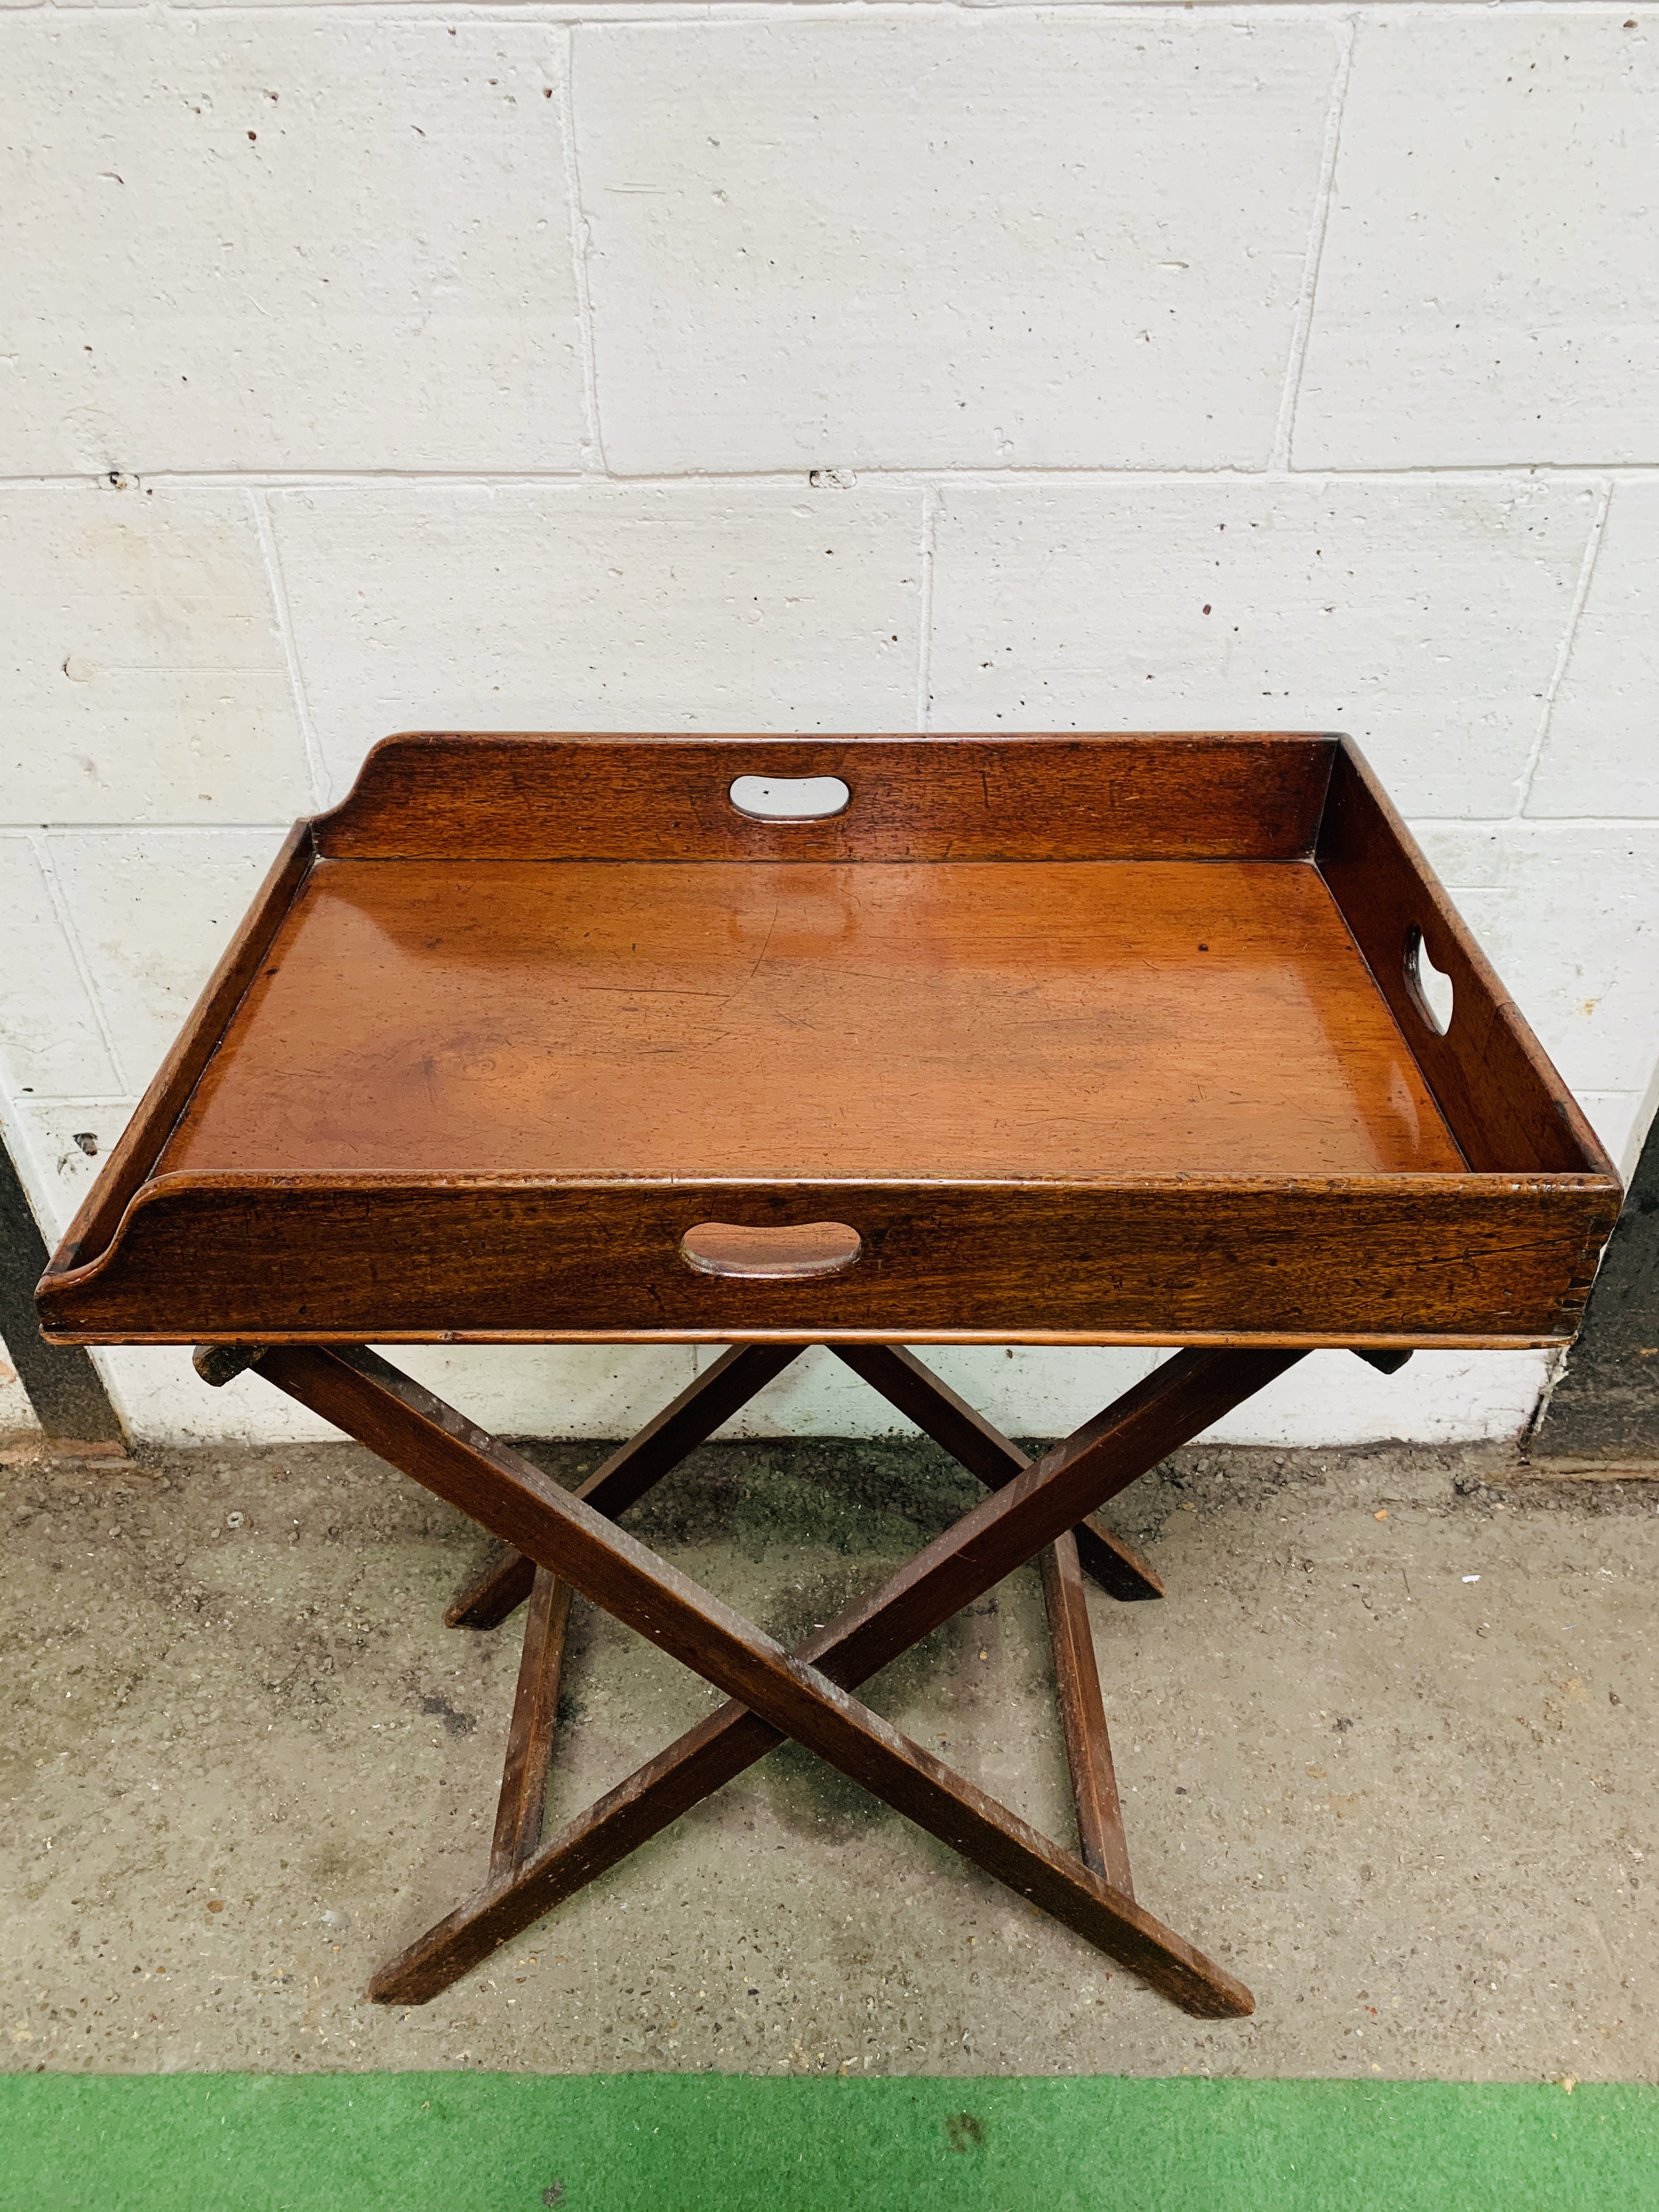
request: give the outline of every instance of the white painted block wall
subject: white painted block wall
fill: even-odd
[[[0,723],[0,1114],[50,1232],[64,1224],[125,1121],[292,817],[339,797],[373,739],[404,726],[776,731],[1340,726],[1365,745],[1609,1146],[1628,1164],[1655,1108],[1659,985],[1659,10],[1647,5],[880,6],[540,4],[411,12],[356,6],[10,7],[0,18],[6,269],[0,295],[0,489],[6,713]],[[1222,1433],[1286,1443],[1513,1434],[1531,1411],[1545,1365],[1534,1354],[1423,1356],[1395,1381],[1319,1354]],[[425,1351],[410,1363],[498,1426],[616,1435],[644,1418],[708,1355],[670,1350]],[[1052,1433],[1091,1411],[1152,1355],[957,1350],[938,1364],[1006,1429]],[[134,1431],[159,1439],[295,1436],[297,1418],[255,1382],[207,1394],[177,1351],[100,1356]],[[755,1433],[879,1429],[887,1414],[822,1358],[781,1378],[751,1412]]]

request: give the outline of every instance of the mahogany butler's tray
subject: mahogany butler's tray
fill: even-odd
[[[334,811],[299,825],[41,1287],[40,1313],[58,1341],[796,1340],[1520,1346],[1570,1340],[1620,1189],[1595,1139],[1352,746],[1329,736],[723,739],[429,735],[388,738]],[[1419,944],[1455,993],[1443,1035],[1414,980]],[[781,805],[840,801],[794,789],[799,779],[839,779],[845,803],[827,817],[757,818]]]
[[[1322,1344],[1348,1345],[1387,1370],[1419,1345],[1543,1345],[1569,1339],[1620,1189],[1587,1127],[1352,748],[1320,736],[708,741],[435,736],[389,739],[336,811],[300,826],[38,1293],[48,1333],[64,1340],[195,1341],[205,1382],[251,1370],[468,1514],[506,1547],[454,1598],[451,1625],[487,1630],[530,1601],[488,1877],[476,1893],[375,1975],[382,2002],[425,2001],[789,1736],[1196,2014],[1237,2018],[1253,2008],[1247,1987],[1135,1898],[1084,1581],[1126,1602],[1161,1596],[1156,1571],[1095,1515],[1103,1503]],[[792,1652],[637,1541],[617,1516],[814,1341],[834,1353],[983,1481],[991,1494]],[[1079,1848],[1054,1843],[849,1693],[1027,1561],[1040,1565]],[[368,1346],[437,1339],[716,1340],[731,1347],[571,1495]],[[573,1589],[696,1670],[730,1700],[550,1838],[543,1815]],[[1035,1463],[927,1370],[910,1343],[973,1339],[1186,1346]],[[1455,994],[1443,1033],[1423,994],[1424,951]]]

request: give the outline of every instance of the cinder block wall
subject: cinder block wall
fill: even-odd
[[[402,9],[361,6],[15,7],[0,18],[7,252],[0,360],[4,582],[3,1116],[44,1219],[61,1228],[131,1109],[291,817],[340,795],[375,737],[406,726],[749,731],[1336,726],[1364,744],[1613,1152],[1629,1158],[1651,1111],[1659,1018],[1659,9],[1620,6],[509,6]],[[1322,1354],[1229,1433],[1293,1442],[1514,1432],[1540,1387],[1540,1356],[1421,1358],[1395,1382]],[[617,1433],[690,1374],[694,1352],[422,1354],[416,1363],[488,1419],[544,1433]],[[978,1352],[940,1363],[1006,1426],[1051,1431],[1146,1364],[1134,1355]],[[179,1352],[123,1352],[103,1363],[128,1420],[151,1437],[294,1434],[274,1394],[203,1392]],[[818,1369],[786,1378],[753,1414],[761,1431],[882,1425],[855,1386]]]

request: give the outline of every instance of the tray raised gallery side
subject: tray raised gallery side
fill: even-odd
[[[296,829],[39,1289],[44,1331],[61,1342],[744,1340],[1520,1346],[1570,1340],[1621,1194],[1607,1156],[1355,748],[1328,735],[741,738],[428,734],[383,741],[342,805]],[[838,779],[832,813],[777,819],[807,779]],[[1443,1033],[1420,986],[1425,955],[1455,994]]]

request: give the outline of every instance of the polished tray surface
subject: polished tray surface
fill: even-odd
[[[313,869],[160,1161],[157,1172],[289,1171],[665,1177],[1007,1177],[1462,1171],[1462,1158],[1316,870],[1308,863],[592,864],[324,861]]]
[[[335,813],[301,824],[41,1289],[49,1332],[78,1339],[903,1337],[1013,1341],[1559,1342],[1569,1336],[1619,1189],[1593,1135],[1355,751],[1333,738],[723,739],[419,737],[386,740]],[[837,778],[845,805],[818,819],[757,819],[732,799],[748,777],[787,802],[803,779]],[[1455,1010],[1443,1035],[1415,980],[1425,955],[1452,978]],[[840,1259],[811,1263],[813,1224],[842,1224]],[[725,1229],[730,1264],[703,1265],[695,1232]]]

